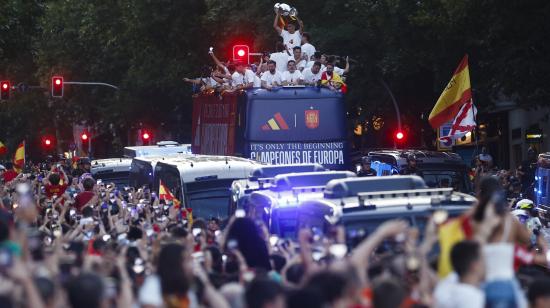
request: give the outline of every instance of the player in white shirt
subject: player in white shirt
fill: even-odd
[[[287,65],[289,58],[290,54],[287,52],[282,43],[278,42],[276,45],[276,48],[277,52],[273,53],[270,54],[270,60],[272,60],[276,62],[276,69],[281,73],[285,71],[286,71]]]
[[[305,31],[302,35],[302,44],[301,48],[302,54],[306,55],[305,60],[306,58],[308,62],[316,52],[316,48],[310,43],[310,34],[306,32]]]
[[[273,88],[274,87],[283,85],[282,84],[282,78],[281,74],[276,68],[276,62],[272,60],[271,60],[267,62],[268,71],[264,72],[261,78],[261,87],[269,90]]]
[[[296,66],[299,71],[302,72],[306,65],[306,61],[303,57],[302,53],[301,48],[300,46],[295,46],[293,49],[293,55],[288,58],[288,60],[293,60],[296,62]]]
[[[299,85],[303,84],[303,76],[300,71],[296,69],[296,62],[293,60],[289,60],[287,66],[288,70],[283,73],[282,76],[283,86],[289,85]]]
[[[349,72],[350,67],[349,64],[349,57],[346,57],[346,65],[344,69],[341,68],[334,65],[334,72],[341,76],[342,76]],[[326,55],[324,53],[321,57],[320,62],[324,65],[326,66],[327,63],[334,63],[334,57],[331,58],[333,59],[328,59],[330,58]],[[323,71],[323,72],[327,69],[321,71]]]
[[[321,59],[321,53],[317,51],[313,55],[306,65],[306,69],[310,68],[317,62],[321,63],[321,72],[323,72],[326,70],[326,66],[322,64]]]
[[[202,77],[192,79],[188,78],[183,78],[183,81],[193,84],[196,86],[202,91],[210,89],[215,88],[218,86],[218,80],[214,78],[213,79],[213,74],[212,69],[208,66],[204,66],[202,70]]]
[[[301,46],[302,35],[304,26],[302,21],[297,17],[296,18],[300,26],[299,31],[296,31],[296,25],[291,22],[287,23],[286,30],[279,26],[280,13],[277,11],[274,22],[273,26],[277,32],[283,39],[283,44],[290,53],[295,46]]]
[[[236,71],[233,73],[232,78],[232,84],[233,88],[238,90],[241,89],[246,89],[251,88],[254,86],[254,82],[256,75],[251,70],[246,68],[243,63],[237,63],[236,66]]]
[[[316,62],[309,68],[304,69],[303,73],[304,83],[306,85],[315,86],[321,78],[322,74],[321,69],[321,64],[320,62]]]

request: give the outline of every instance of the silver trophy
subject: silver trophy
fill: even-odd
[[[293,7],[285,3],[276,3],[274,6],[274,10],[276,14],[277,12],[282,16],[296,17],[298,15],[298,11]]]

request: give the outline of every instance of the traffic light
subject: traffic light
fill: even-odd
[[[11,86],[9,81],[1,81],[0,84],[0,98],[1,100],[5,100],[9,99]]]
[[[57,76],[53,76],[55,77],[52,77],[51,91],[52,97],[63,97],[64,92],[64,88],[63,77]]]
[[[55,142],[55,138],[50,135],[47,135],[42,137],[42,145],[43,149],[47,151],[51,151],[53,149]]]
[[[405,136],[403,132],[402,131],[398,131],[395,135],[395,137],[396,141],[400,142],[404,141]]]
[[[149,143],[151,139],[151,134],[147,131],[143,131],[141,135],[143,145],[149,145]]]
[[[233,61],[242,63],[249,64],[249,46],[247,45],[234,45],[233,48]]]
[[[84,131],[85,132],[82,132],[80,136],[83,150],[87,150],[89,148],[89,144],[90,136],[88,132]]]

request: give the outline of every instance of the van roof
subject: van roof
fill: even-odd
[[[404,176],[392,176],[370,177],[364,177],[332,180],[326,185],[325,194],[325,198],[329,198],[334,199],[355,196],[360,193],[380,191],[399,190],[405,190],[427,188],[427,185],[421,177],[413,175],[408,175]]]
[[[278,192],[285,191],[289,191],[298,188],[324,186],[332,180],[356,177],[356,174],[349,171],[324,171],[320,172],[313,172],[293,173],[277,175],[273,181],[274,185],[271,189]]]
[[[311,172],[316,171],[323,171],[327,170],[321,165],[319,164],[284,164],[282,165],[267,165],[258,167],[253,170],[250,175],[250,181],[256,181],[262,178],[272,178],[280,174],[293,173]]]
[[[414,149],[394,150],[396,149],[383,149],[381,150],[377,150],[369,151],[368,156],[379,155],[386,155],[394,157],[397,161],[402,163],[406,163],[406,159],[408,155],[412,154],[416,156],[418,163],[443,163],[460,164],[464,164],[462,158],[456,153],[449,152],[429,151]]]
[[[103,171],[107,169],[111,169],[115,172],[128,171],[130,167],[132,159],[128,158],[110,158],[106,159],[93,160],[91,163],[91,173]]]
[[[163,141],[165,142],[160,142],[156,145],[142,146],[132,146],[124,148],[124,156],[132,158],[137,157],[158,156],[181,153],[187,154],[191,154],[191,144],[178,144],[177,142],[173,142]]]
[[[187,156],[168,157],[162,161],[158,161],[157,166],[162,165],[172,166],[178,169],[183,181],[188,183],[202,180],[215,179],[240,179],[247,178],[253,169],[261,164],[252,160],[237,157],[227,156],[199,155],[185,155]]]

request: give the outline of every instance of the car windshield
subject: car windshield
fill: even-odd
[[[217,218],[224,218],[228,216],[228,212],[231,194],[229,188],[220,188],[220,189],[197,192],[190,193],[188,197],[190,207],[192,208],[194,216],[204,218],[216,217]]]
[[[121,172],[113,172],[97,173],[93,176],[96,180],[101,179],[103,183],[114,183],[117,188],[122,188],[129,185],[129,171],[125,171]]]
[[[432,188],[444,188],[448,187],[452,188],[456,191],[464,192],[467,193],[471,192],[471,187],[467,178],[468,175],[462,170],[436,170],[422,169],[424,175],[424,179],[427,185]]]

